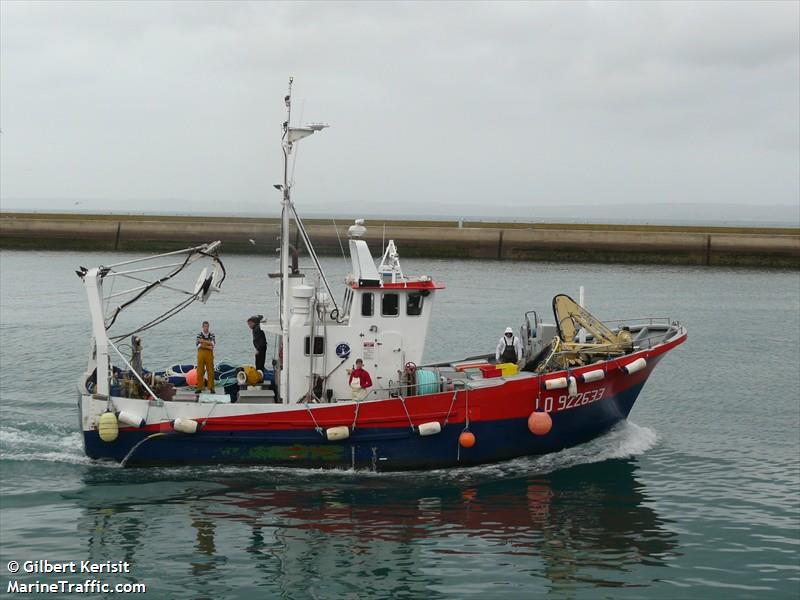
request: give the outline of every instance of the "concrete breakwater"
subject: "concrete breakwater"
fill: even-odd
[[[457,257],[510,260],[581,261],[703,265],[731,265],[800,268],[800,228],[755,228],[585,224],[465,223],[442,221],[389,221],[367,220],[368,233],[365,237],[377,253],[383,240],[394,239],[404,257]],[[224,252],[275,254],[279,229],[278,219],[229,217],[187,217],[175,216],[0,213],[0,248],[117,250],[122,251],[165,251],[221,239]],[[350,222],[337,222],[339,233],[331,220],[308,219],[304,224],[319,254],[340,254]]]

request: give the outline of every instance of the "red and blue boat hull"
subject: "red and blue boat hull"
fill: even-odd
[[[528,455],[546,454],[589,441],[626,419],[652,370],[667,351],[685,340],[685,334],[663,345],[619,359],[574,370],[575,377],[590,369],[603,368],[606,374],[601,381],[579,385],[576,395],[569,396],[566,389],[545,391],[543,381],[565,373],[518,377],[484,382],[487,386],[429,395],[336,405],[280,405],[280,411],[245,413],[225,415],[222,409],[205,419],[195,434],[175,432],[170,422],[151,423],[140,429],[123,427],[113,442],[102,441],[95,427],[83,430],[86,454],[92,458],[114,460],[132,466],[199,464],[249,464],[314,468],[365,469],[383,471],[446,468],[496,462]],[[536,410],[549,412],[553,426],[545,435],[535,435],[527,428],[529,415]],[[330,442],[325,435],[326,428],[348,426],[349,438]],[[628,375],[622,367],[639,357],[646,358],[647,368]],[[440,434],[421,436],[418,425],[435,421],[442,425]],[[467,448],[459,445],[459,437],[466,429],[475,436],[475,444]]]

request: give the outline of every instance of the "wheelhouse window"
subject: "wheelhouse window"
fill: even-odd
[[[373,316],[374,312],[374,293],[362,293],[361,298],[361,315],[367,317]]]
[[[399,316],[399,295],[396,293],[385,293],[382,295],[381,314],[383,316]]]
[[[423,295],[419,292],[411,292],[407,294],[406,309],[406,314],[409,316],[418,316],[422,314],[423,300]]]
[[[314,336],[314,340],[313,355],[324,355],[324,336]],[[310,336],[306,336],[304,340],[304,351],[305,355],[310,355]]]

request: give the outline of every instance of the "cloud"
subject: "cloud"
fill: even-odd
[[[281,177],[278,136],[287,76],[296,75],[295,118],[330,121],[333,127],[301,145],[296,169],[296,199],[315,210],[345,206],[401,214],[404,202],[433,206],[440,213],[500,202],[521,209],[535,203],[642,204],[664,202],[796,205],[800,191],[800,4],[787,2],[719,3],[411,3],[401,2],[251,3],[247,2],[25,3],[3,2],[0,6],[0,172],[0,197],[4,207],[66,208],[66,198],[114,210],[208,206],[224,212],[258,204],[275,211],[278,199],[270,186]]]

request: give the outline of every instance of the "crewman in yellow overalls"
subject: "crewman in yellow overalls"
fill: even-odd
[[[215,335],[209,331],[209,321],[203,321],[202,326],[202,331],[198,334],[196,339],[197,353],[197,383],[196,392],[201,393],[204,387],[204,377],[207,372],[208,378],[208,387],[211,393],[215,393],[214,384],[214,357]]]

